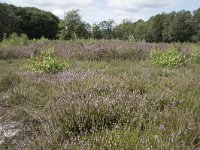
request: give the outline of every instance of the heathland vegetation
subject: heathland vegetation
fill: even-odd
[[[67,13],[62,21],[52,14],[35,8],[24,8],[0,3],[0,36],[1,40],[0,45],[0,149],[18,150],[29,149],[59,150],[70,149],[96,150],[109,149],[134,149],[153,149],[200,150],[200,47],[199,41],[200,37],[200,8],[192,13],[186,11],[174,12],[167,14],[160,14],[152,17],[147,21],[140,20],[137,22],[125,21],[117,26],[112,19],[91,25],[82,21],[77,9]]]

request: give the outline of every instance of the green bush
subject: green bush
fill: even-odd
[[[23,34],[22,33],[19,37],[16,33],[14,33],[8,38],[4,38],[2,42],[0,43],[0,47],[5,48],[17,45],[21,45],[22,46],[27,44],[28,43],[28,39],[27,35]]]
[[[43,50],[41,51],[41,55],[39,56],[35,56],[37,55],[32,54],[30,59],[28,59],[28,61],[30,65],[27,69],[33,72],[38,72],[53,73],[57,73],[63,70],[66,65],[66,62],[62,62],[58,60],[58,59],[55,55],[54,51],[54,47],[47,50],[48,51]]]
[[[200,50],[196,48],[195,47],[191,53],[190,60],[189,58],[191,64],[192,63],[200,64]]]
[[[185,64],[185,57],[182,52],[181,52],[175,47],[174,47],[170,48],[170,49],[166,51],[162,51],[158,49],[153,49],[150,54],[150,56],[152,64],[164,66],[175,67],[181,66]]]

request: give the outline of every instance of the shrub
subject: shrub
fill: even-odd
[[[175,67],[181,66],[181,65],[185,64],[185,57],[182,52],[181,52],[175,47],[174,47],[170,48],[170,49],[166,51],[162,51],[158,49],[153,49],[151,52],[150,56],[152,64],[164,66]]]
[[[37,55],[32,54],[30,59],[28,59],[28,61],[30,65],[27,69],[33,72],[38,72],[53,73],[57,73],[63,70],[63,69],[66,65],[66,62],[62,62],[58,60],[58,59],[55,55],[54,51],[54,47],[47,50],[48,51],[43,50],[41,51],[41,55],[39,56],[35,56]]]
[[[44,43],[48,41],[50,39],[48,39],[43,36],[39,39],[33,39],[33,42]]]
[[[129,42],[136,42],[136,39],[134,33],[133,34],[129,34],[128,37],[127,37]]]
[[[23,34],[22,33],[19,37],[16,33],[14,33],[8,38],[2,39],[4,40],[0,43],[0,47],[5,48],[17,45],[21,45],[22,46],[27,44],[28,43],[28,39],[27,35]]]
[[[189,58],[191,64],[192,63],[200,64],[200,50],[196,48],[195,47],[191,53],[190,60]]]

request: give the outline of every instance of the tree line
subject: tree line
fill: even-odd
[[[59,27],[58,26],[60,21],[58,17],[49,12],[43,11],[39,9],[32,7],[17,7],[13,5],[9,5],[4,3],[0,3],[0,39],[6,38],[7,37],[13,33],[22,34],[22,33],[27,35],[30,39],[36,38],[37,39],[43,37],[41,36],[51,39],[57,38],[56,37],[59,31]]]
[[[136,41],[159,42],[196,42],[200,41],[200,8],[192,12],[184,10],[176,12],[167,13],[163,13],[153,16],[146,21],[142,20],[138,20],[137,22],[133,22],[130,20],[123,20],[123,22],[117,25],[114,20],[105,20],[99,23],[95,23],[92,25],[83,21],[80,15],[78,10],[72,10],[66,13],[65,14],[64,19],[60,19],[56,16],[50,12],[45,11],[32,7],[18,7],[4,3],[0,3],[0,40],[7,37],[13,33],[21,34],[25,34],[31,39],[35,38],[37,39],[43,37],[50,39],[54,39],[71,40],[78,38],[82,38],[87,39],[91,38],[98,39],[118,39],[125,40],[129,39]]]

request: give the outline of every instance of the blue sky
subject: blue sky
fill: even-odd
[[[142,19],[146,20],[150,17],[156,14],[164,12],[179,11],[184,9],[192,12],[198,8],[200,8],[200,0],[0,0],[0,2],[3,2],[16,5],[17,6],[30,6],[37,7],[44,10],[50,11],[61,18],[63,18],[65,12],[74,9],[79,9],[83,20],[89,23],[99,22],[103,20],[114,19],[116,23],[120,23],[124,19],[129,19],[133,21],[137,21],[138,19]]]

